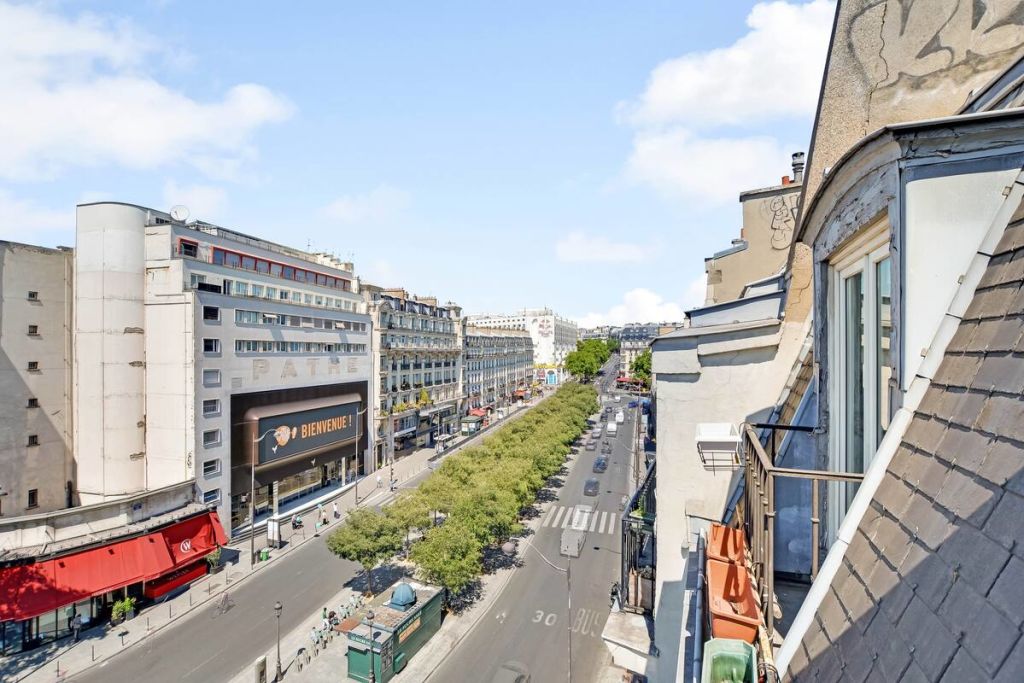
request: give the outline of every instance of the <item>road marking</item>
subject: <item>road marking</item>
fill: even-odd
[[[617,521],[616,515],[613,513],[609,515],[607,533],[611,534],[614,533],[614,528]]]
[[[573,508],[570,506],[567,510],[568,514],[566,515],[563,523],[561,528],[568,528],[572,521],[573,515]]]
[[[607,513],[603,511],[598,515],[594,515],[600,518],[596,527],[597,533],[603,533],[603,527],[605,522],[604,521]]]
[[[562,514],[566,509],[560,506],[556,506],[556,513],[551,520],[551,527],[558,527],[558,521]]]
[[[589,528],[589,532],[594,532],[599,518],[599,514],[595,512],[592,517],[592,520]]]
[[[550,525],[555,514],[559,508],[559,506],[552,506],[549,510],[544,519],[542,523],[542,527],[546,527]]]

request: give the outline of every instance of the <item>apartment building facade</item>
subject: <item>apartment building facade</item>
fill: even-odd
[[[71,331],[73,250],[65,248],[52,249],[0,240],[0,397],[0,502],[0,516],[43,513],[72,506],[75,501],[75,475],[71,447],[71,376],[72,358]]]
[[[472,325],[497,329],[524,330],[528,332],[533,342],[534,364],[539,368],[555,369],[559,381],[566,356],[576,349],[576,344],[579,338],[579,330],[576,323],[559,315],[547,308],[540,309],[525,309],[509,315],[468,315],[467,322]]]
[[[526,330],[490,328],[467,324],[464,334],[464,384],[466,392],[466,409],[482,411],[500,409],[528,396],[534,372],[534,357],[532,336]]]
[[[453,303],[439,304],[434,297],[417,297],[402,289],[388,289],[364,284],[363,291],[374,326],[372,337],[372,366],[377,369],[377,376],[372,383],[371,405],[374,411],[374,457],[377,468],[414,449],[442,444],[458,433],[463,398],[462,373],[463,326],[460,306]]]

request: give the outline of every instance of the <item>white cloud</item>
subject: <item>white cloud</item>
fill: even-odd
[[[216,186],[195,184],[180,186],[173,180],[167,180],[164,185],[163,192],[164,210],[168,210],[175,205],[185,205],[189,210],[191,219],[204,220],[212,220],[221,216],[227,205],[227,196],[224,189]]]
[[[378,286],[387,287],[392,287],[401,286],[400,276],[397,269],[391,261],[384,259],[375,259],[364,265],[356,264],[359,269],[357,272],[362,280]]]
[[[684,307],[678,303],[666,300],[660,295],[646,288],[635,288],[624,293],[622,302],[613,306],[606,312],[592,312],[578,319],[579,326],[586,328],[602,325],[620,325],[630,322],[654,322],[681,321],[684,317]]]
[[[660,193],[708,205],[734,203],[740,191],[773,184],[789,169],[789,154],[803,147],[785,145],[772,135],[770,126],[786,120],[811,120],[817,100],[835,8],[833,0],[815,0],[802,4],[781,1],[757,3],[747,17],[748,32],[729,46],[702,52],[689,53],[662,63],[653,70],[644,93],[636,101],[618,104],[619,118],[634,129],[633,150],[624,173],[628,179],[655,187]]]
[[[158,46],[167,43],[160,37],[146,34],[129,23],[86,14],[68,19],[39,6],[0,4],[0,100],[8,104],[0,109],[0,130],[4,131],[4,145],[0,146],[0,175],[8,177],[52,177],[68,167],[114,164],[136,169],[150,169],[179,161],[203,169],[196,159],[204,160],[207,166],[255,157],[251,140],[256,130],[268,123],[281,121],[291,116],[292,104],[259,84],[239,84],[228,89],[219,99],[202,103],[159,82],[151,73]]]
[[[775,117],[805,116],[816,106],[835,9],[834,1],[815,0],[805,4],[792,4],[788,2],[762,2],[752,8],[746,22],[750,30],[730,46],[703,52],[690,53],[662,63],[652,71],[646,90],[636,103],[620,105],[626,118],[637,125],[671,124],[683,121],[694,127],[755,122]]]
[[[357,195],[344,195],[332,202],[321,210],[322,215],[330,219],[341,223],[354,224],[378,223],[399,214],[409,205],[410,197],[406,192],[388,185],[379,185],[368,193]]]
[[[633,151],[627,163],[626,173],[631,179],[649,184],[666,196],[687,198],[705,204],[724,204],[737,201],[740,191],[775,184],[789,167],[790,152],[772,136],[736,137],[700,137],[681,128],[664,131],[642,131],[635,136]]]
[[[0,238],[17,241],[33,243],[74,245],[75,213],[73,209],[65,210],[56,210],[40,206],[32,201],[18,198],[6,190],[0,188]]]
[[[559,261],[566,263],[579,262],[641,262],[648,256],[648,250],[640,245],[624,242],[614,242],[603,236],[589,236],[581,231],[573,231],[564,238],[558,241],[556,245],[556,255]]]

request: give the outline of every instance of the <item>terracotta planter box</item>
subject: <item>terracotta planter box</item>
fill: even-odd
[[[743,531],[718,524],[712,524],[707,542],[707,558],[737,564],[744,564],[746,547]]]
[[[751,643],[755,641],[760,621],[757,603],[748,573],[741,565],[719,561],[708,558],[707,563],[708,605],[713,638],[731,638]]]

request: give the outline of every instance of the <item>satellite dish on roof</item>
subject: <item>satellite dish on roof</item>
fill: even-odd
[[[175,205],[170,210],[170,215],[173,220],[184,223],[188,218],[190,214],[189,209],[183,205]]]

